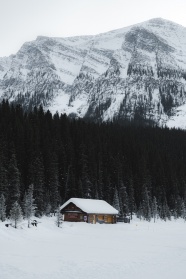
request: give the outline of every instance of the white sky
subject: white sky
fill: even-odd
[[[171,20],[184,26],[186,26],[186,0],[0,0],[0,57],[16,53],[24,42],[33,40],[39,35],[58,37],[80,35],[87,35],[96,34],[138,23],[153,18],[160,17]]]

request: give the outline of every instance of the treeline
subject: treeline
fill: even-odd
[[[37,216],[46,215],[56,211],[57,206],[72,197],[104,199],[119,209],[121,215],[131,215],[135,213],[140,217],[149,220],[155,216],[165,219],[172,215],[185,218],[186,198],[186,132],[179,130],[170,130],[166,128],[136,126],[135,123],[126,122],[122,125],[118,123],[108,123],[98,124],[77,120],[69,119],[66,115],[52,114],[48,111],[44,112],[41,106],[28,113],[23,111],[21,106],[12,106],[7,101],[3,101],[0,106],[0,219],[1,215],[2,202],[6,209],[3,216],[9,216],[13,204],[18,203],[23,209],[25,193],[29,190],[30,185],[33,185],[33,193],[34,203],[37,207],[35,212]]]

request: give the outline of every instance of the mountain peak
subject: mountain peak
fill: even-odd
[[[146,121],[153,121],[160,125],[167,123],[171,116],[174,120],[174,115],[180,106],[186,103],[186,29],[171,21],[161,18],[155,18],[145,22],[93,36],[81,36],[60,38],[40,36],[34,41],[25,44],[15,56],[7,59],[0,59],[0,99],[7,99],[21,104],[26,108],[42,105],[53,112],[65,113],[73,117],[85,117],[101,121],[116,119],[130,119],[137,117]]]
[[[183,27],[185,27],[173,21],[159,17],[156,18],[153,18],[147,21],[148,22],[152,24],[163,25],[173,25]]]

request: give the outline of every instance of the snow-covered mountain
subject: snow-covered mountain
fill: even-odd
[[[0,58],[0,99],[6,98],[29,107],[40,104],[54,112],[65,113],[72,116],[92,118],[101,121],[126,118],[130,119],[136,117],[154,121],[160,125],[165,125],[186,128],[186,86],[186,28],[172,22],[158,18],[132,26],[93,36],[86,36],[63,38],[38,37],[35,41],[25,43],[16,55],[11,55],[10,57]]]

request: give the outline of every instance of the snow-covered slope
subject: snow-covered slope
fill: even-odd
[[[186,28],[172,22],[158,18],[132,26],[93,36],[85,36],[65,38],[57,38],[39,37],[33,42],[25,43],[16,55],[5,58],[0,58],[0,99],[5,98],[20,103],[29,108],[33,106],[42,104],[53,112],[65,113],[72,116],[93,118],[99,121],[106,121],[115,118],[121,119],[125,118],[129,119],[136,118],[154,121],[160,125],[165,124],[173,126],[174,121],[177,127],[186,128],[184,124],[174,120],[177,114],[177,110],[181,110],[186,101]]]

